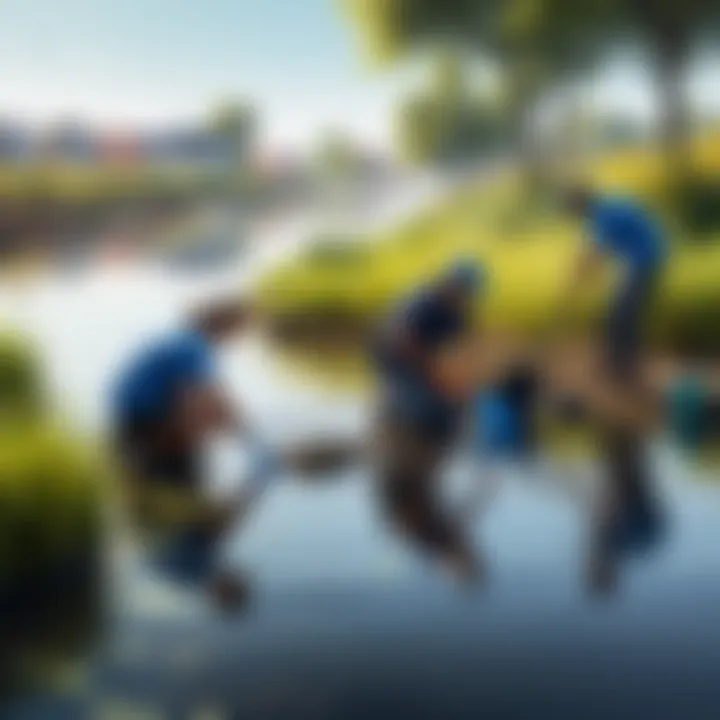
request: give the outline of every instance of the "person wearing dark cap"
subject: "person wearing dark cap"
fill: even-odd
[[[444,351],[467,336],[471,330],[474,306],[483,284],[483,274],[480,266],[471,260],[460,260],[393,310],[374,336],[371,352],[380,381],[380,414],[376,426],[376,459],[378,466],[381,500],[392,520],[419,545],[439,557],[462,581],[476,578],[480,568],[458,524],[445,514],[436,495],[438,488],[438,472],[461,428],[466,402],[454,395],[439,369],[439,361]]]

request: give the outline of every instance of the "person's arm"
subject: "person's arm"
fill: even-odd
[[[178,411],[181,423],[189,435],[197,436],[211,430],[226,428],[230,421],[230,413],[217,387],[210,383],[188,385],[180,391],[178,402]]]
[[[211,433],[225,431],[233,434],[242,435],[247,431],[247,425],[243,413],[231,404],[224,391],[219,385],[211,382],[199,384],[194,384],[187,386],[180,391],[177,408],[179,426],[184,437],[199,440]]]
[[[656,388],[640,391],[629,391],[627,387],[597,375],[587,357],[580,356],[563,361],[559,358],[553,367],[549,369],[549,378],[553,387],[561,392],[569,392],[583,399],[593,416],[601,422],[617,427],[644,432],[650,431],[656,427],[661,418],[662,393]]]
[[[463,400],[468,391],[468,385],[474,384],[473,376],[477,365],[471,361],[477,344],[477,338],[472,330],[472,322],[468,317],[462,319],[458,337],[438,348],[434,343],[427,343],[424,339],[433,337],[437,322],[445,322],[444,317],[437,318],[434,305],[421,302],[407,312],[403,323],[395,331],[396,352],[422,377],[438,392],[449,399]]]
[[[190,438],[198,440],[212,432],[227,431],[241,435],[246,429],[246,423],[242,412],[234,407],[217,378],[216,362],[212,351],[206,342],[198,338],[189,338],[177,360],[177,374],[182,379],[176,408],[180,427],[186,438]]]
[[[589,242],[582,249],[577,259],[573,274],[570,283],[570,289],[573,293],[573,297],[593,282],[599,275],[604,266],[606,258],[606,252],[601,244]]]
[[[567,284],[560,294],[554,315],[553,329],[559,328],[567,317],[568,310],[576,305],[578,298],[582,297],[593,285],[605,265],[606,253],[602,245],[597,242],[587,242],[582,248],[575,260]]]
[[[407,323],[403,323],[396,327],[393,333],[392,342],[393,348],[398,357],[402,358],[411,367],[424,376],[428,376],[432,366],[430,358],[419,337],[418,329],[412,325]]]
[[[531,346],[520,338],[504,337],[506,338],[468,335],[459,342],[448,348],[438,357],[435,371],[438,384],[442,386],[446,395],[464,401],[476,393],[480,388],[490,386],[501,380],[509,368],[518,363],[527,364],[535,361]]]
[[[657,428],[660,417],[659,403],[655,398],[651,398],[634,393],[628,394],[625,388],[617,387],[611,384],[590,384],[586,390],[586,396],[595,413],[604,421],[617,427],[640,432],[648,432]]]

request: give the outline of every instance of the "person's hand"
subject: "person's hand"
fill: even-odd
[[[238,496],[223,503],[214,506],[209,514],[207,525],[210,531],[219,538],[245,516],[251,506],[254,495],[245,488],[240,491]]]
[[[476,386],[476,377],[477,371],[474,365],[474,356],[467,346],[457,346],[445,350],[436,360],[433,366],[431,374],[431,380],[436,389],[445,397],[455,400],[464,400],[471,395]]]

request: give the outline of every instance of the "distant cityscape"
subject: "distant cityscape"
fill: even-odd
[[[14,120],[0,119],[0,163],[66,162],[71,163],[110,164],[177,163],[220,167],[229,162],[233,155],[230,139],[201,126],[195,127],[189,126],[171,127],[160,130],[136,130],[112,131],[96,128],[78,121],[68,121],[58,122],[41,129],[32,128]]]
[[[39,128],[16,120],[0,117],[0,162],[14,162],[63,161],[79,163],[112,163],[116,162],[139,163],[173,162],[221,166],[235,156],[234,138],[222,134],[203,124],[170,126],[160,129],[142,129],[107,130],[78,120],[58,121]],[[264,158],[258,158],[265,167],[276,169],[286,163],[297,165],[300,158],[270,153]],[[357,151],[370,163],[381,160],[373,153],[366,153],[356,146]]]

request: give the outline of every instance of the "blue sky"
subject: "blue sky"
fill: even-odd
[[[339,13],[336,0],[33,0],[0,0],[0,111],[20,113],[31,119],[43,119],[64,112],[73,112],[103,123],[157,123],[200,116],[215,99],[233,93],[253,99],[264,115],[265,139],[272,145],[293,145],[311,138],[324,128],[343,126],[374,144],[387,141],[389,113],[399,90],[408,84],[408,72],[388,76],[370,75],[364,67],[354,34]],[[639,107],[649,102],[631,68],[602,84],[602,101],[621,101]]]
[[[67,109],[101,121],[161,122],[169,118],[198,116],[215,99],[227,94],[247,95],[264,111],[270,142],[297,142],[327,126],[346,125],[372,140],[385,134],[385,121],[399,81],[366,73],[351,29],[339,14],[335,0],[120,0],[1,0],[0,5],[0,65],[3,69],[0,85],[0,110],[20,112],[35,120]]]

